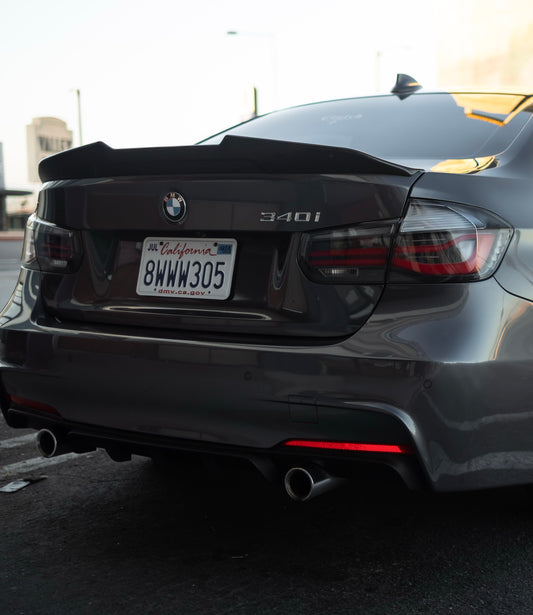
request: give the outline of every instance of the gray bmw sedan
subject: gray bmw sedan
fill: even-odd
[[[43,456],[105,448],[113,459],[124,460],[135,454],[187,463],[192,456],[229,467],[225,460],[243,460],[284,487],[292,498],[303,501],[362,473],[385,470],[399,475],[410,488],[464,490],[533,482],[533,98],[527,94],[426,92],[409,76],[400,76],[392,94],[317,103],[268,114],[235,127],[194,146],[120,150],[96,143],[51,156],[39,164],[43,185],[35,215],[28,220],[19,281],[0,319],[0,402],[5,419],[11,427],[35,428]]]

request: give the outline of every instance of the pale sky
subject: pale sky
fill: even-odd
[[[394,84],[396,72],[408,72],[429,88],[436,88],[434,0],[271,0],[264,2],[237,0],[0,0],[0,137],[4,150],[6,184],[12,188],[27,186],[26,127],[34,117],[53,116],[66,121],[78,145],[76,88],[81,90],[83,143],[101,140],[113,147],[125,147],[190,144],[241,121],[249,108],[253,85],[259,89],[259,109],[261,113],[301,103],[388,91]],[[227,36],[229,30],[238,32],[238,36]]]

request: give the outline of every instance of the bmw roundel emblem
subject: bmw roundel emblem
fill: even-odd
[[[162,204],[163,212],[166,218],[172,222],[179,222],[184,219],[186,212],[186,203],[182,195],[176,192],[169,192],[164,198]]]

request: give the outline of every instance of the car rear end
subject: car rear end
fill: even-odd
[[[499,422],[493,419],[499,404],[495,379],[507,370],[522,396],[530,357],[509,350],[528,302],[504,291],[494,276],[514,235],[514,226],[492,208],[481,207],[500,178],[485,179],[475,200],[450,198],[451,190],[434,187],[430,174],[347,149],[234,136],[213,145],[127,152],[96,145],[51,159],[40,168],[45,180],[35,217],[29,221],[24,250],[24,263],[15,294],[1,316],[2,408],[9,425],[43,428],[78,452],[101,446],[118,460],[135,453],[153,456],[176,452],[247,459],[269,477],[288,475],[288,491],[304,499],[324,480],[348,478],[370,466],[393,468],[412,487],[425,484],[438,489],[467,488],[510,480],[500,467],[476,468],[476,459],[499,452],[501,444],[490,441]],[[506,455],[520,446],[521,434],[514,434]],[[508,416],[499,425],[509,429]]]

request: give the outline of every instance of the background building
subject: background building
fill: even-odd
[[[33,119],[31,124],[26,127],[27,137],[28,175],[30,182],[40,183],[38,172],[38,163],[45,157],[62,151],[71,148],[73,144],[73,132],[67,128],[66,122],[57,118],[51,117],[40,117]]]
[[[32,213],[34,206],[31,201],[27,201],[27,197],[32,195],[32,191],[12,189],[6,187],[5,180],[3,154],[3,145],[0,141],[0,231],[24,228],[27,217]],[[9,213],[10,208],[7,203],[7,197],[16,197],[18,202],[11,211],[11,217]]]

